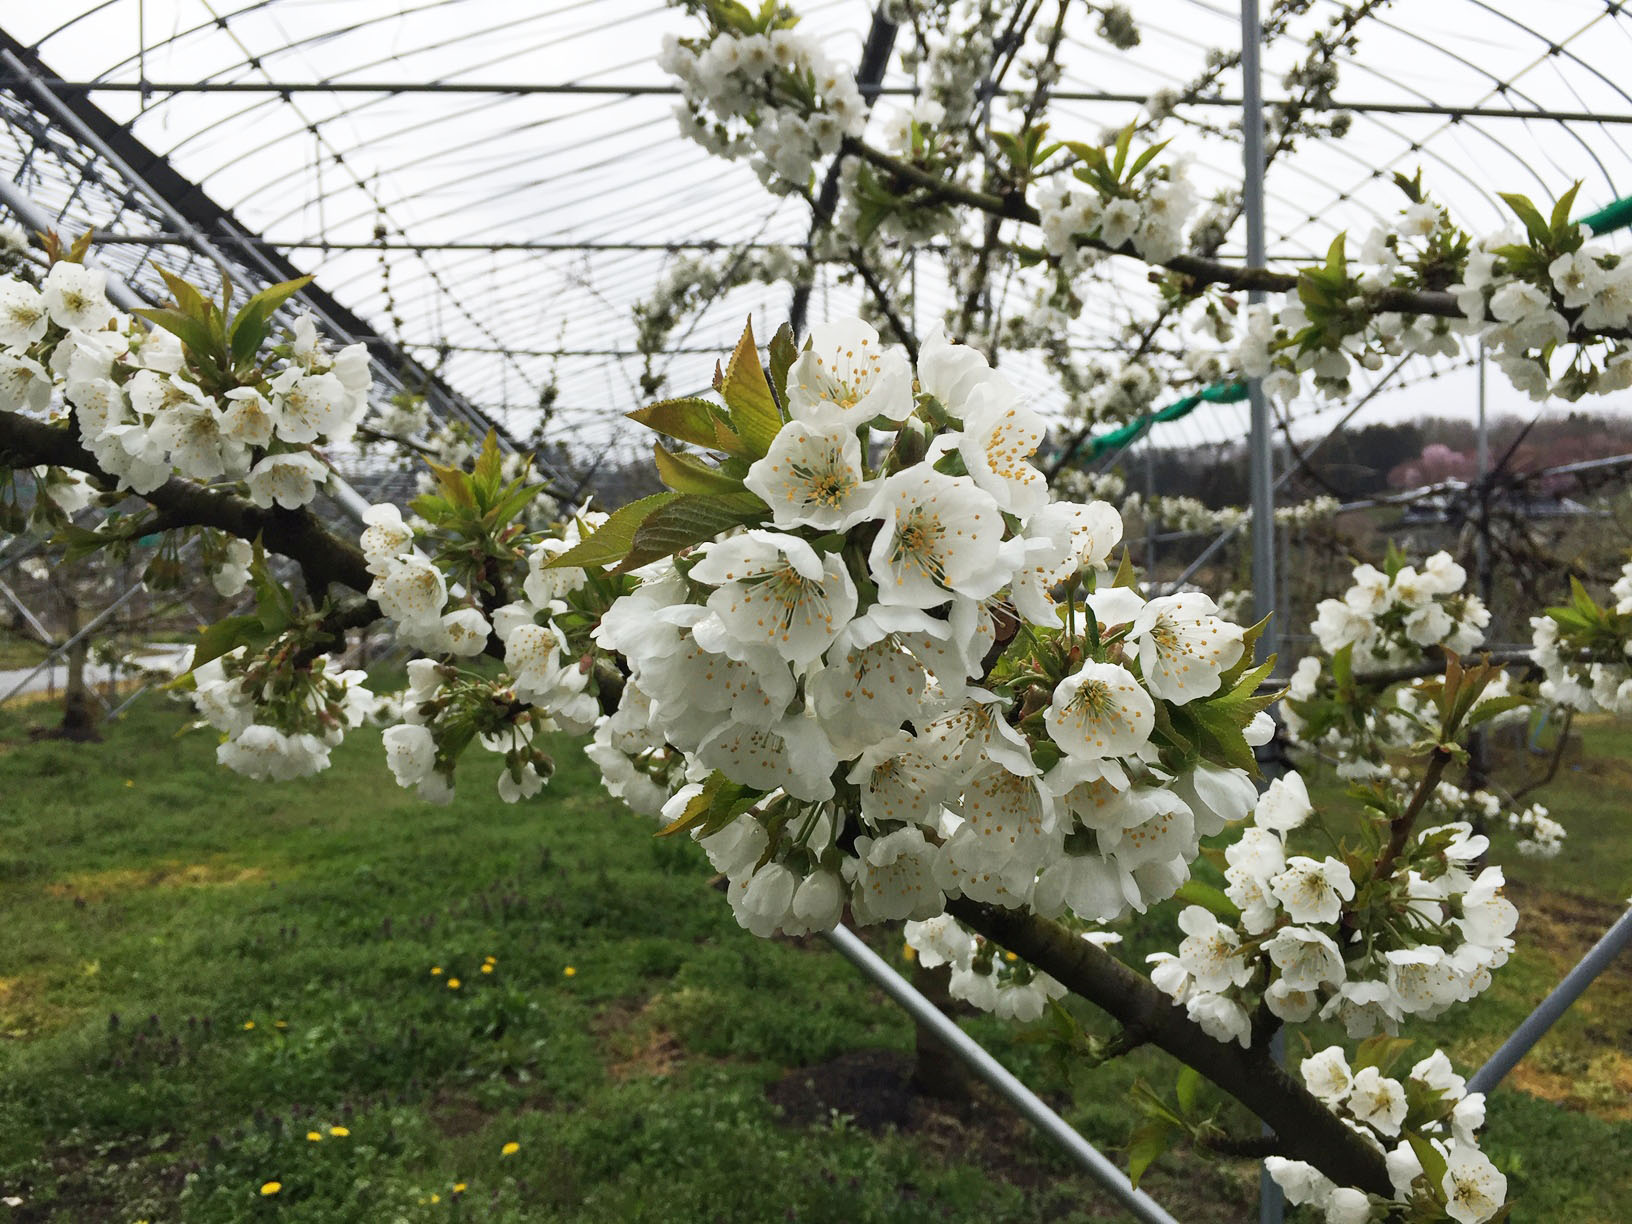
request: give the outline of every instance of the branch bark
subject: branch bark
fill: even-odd
[[[1188,1064],[1247,1107],[1273,1129],[1286,1156],[1308,1162],[1336,1182],[1391,1197],[1392,1188],[1384,1160],[1273,1059],[1266,1048],[1219,1043],[1188,1018],[1187,1014],[1148,980],[1101,949],[1081,939],[1059,925],[1030,914],[959,899],[948,902],[948,911],[969,927],[1052,975],[1069,989],[1120,1021],[1124,1026]]]
[[[959,205],[999,218],[1040,225],[1040,214],[1019,191],[997,195],[965,187],[850,137],[844,141],[843,151],[866,160],[895,178],[899,183],[928,192],[934,201]],[[1180,274],[1198,285],[1218,285],[1237,291],[1261,290],[1272,294],[1296,291],[1300,274],[1279,272],[1184,253],[1159,263],[1142,258],[1130,243],[1115,248],[1099,240],[1079,239],[1080,246],[1133,259]],[[1393,287],[1366,296],[1367,306],[1373,314],[1398,313],[1456,318],[1466,317],[1451,293],[1437,290],[1415,290]],[[1625,329],[1572,329],[1570,339],[1624,339],[1632,334]]]
[[[320,599],[331,585],[340,585],[365,595],[373,582],[359,547],[331,533],[310,509],[263,508],[234,493],[207,487],[176,477],[141,497],[160,512],[165,526],[207,526],[250,541],[259,538],[267,550],[292,559],[300,566],[314,599]],[[69,429],[10,412],[0,412],[0,464],[12,467],[55,466],[80,472],[111,486],[115,483]]]

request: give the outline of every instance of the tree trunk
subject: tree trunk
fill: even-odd
[[[64,712],[61,728],[64,737],[79,740],[96,739],[96,709],[91,690],[86,681],[86,667],[91,643],[88,637],[74,643],[67,651],[67,673],[64,692]],[[69,601],[67,626],[70,637],[79,631],[82,619],[79,605]]]
[[[915,1024],[915,1060],[910,1085],[918,1094],[954,1103],[970,1102],[970,1071],[924,1024]],[[949,993],[950,967],[945,965],[929,970],[914,960],[912,975],[913,986],[940,1010],[949,1014],[953,1001]]]

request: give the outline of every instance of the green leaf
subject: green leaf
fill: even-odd
[[[1524,195],[1513,193],[1498,193],[1524,224],[1535,246],[1550,246],[1552,233],[1551,228],[1531,201]]]
[[[1353,1069],[1356,1073],[1367,1067],[1375,1067],[1380,1073],[1387,1075],[1403,1055],[1411,1049],[1413,1042],[1408,1038],[1379,1035],[1363,1040],[1356,1049]]]
[[[272,286],[252,296],[234,317],[228,336],[232,362],[236,366],[243,366],[252,361],[269,333],[271,319],[280,305],[314,279],[310,275]]]
[[[1516,694],[1503,697],[1488,699],[1477,704],[1464,722],[1465,727],[1475,726],[1509,710],[1524,707],[1532,704],[1532,700],[1525,696]]]
[[[1201,1074],[1193,1067],[1186,1065],[1180,1069],[1175,1088],[1176,1099],[1181,1109],[1187,1115],[1195,1112],[1197,1096],[1202,1080]]]
[[[661,401],[627,414],[628,418],[670,438],[737,456],[748,456],[750,452],[747,446],[722,418],[719,406],[701,398],[682,398]]]
[[[1578,578],[1572,575],[1570,579],[1572,603],[1578,612],[1595,623],[1601,618],[1601,610],[1592,598]]]
[[[1428,1140],[1414,1132],[1407,1131],[1405,1136],[1423,1169],[1423,1177],[1427,1180],[1427,1184],[1437,1192],[1442,1186],[1447,1170],[1447,1163],[1445,1158]]]
[[[764,503],[752,493],[744,492],[706,496],[690,494],[670,495],[672,499],[645,516],[636,528],[628,551],[614,572],[624,573],[656,560],[673,555],[686,547],[711,540],[730,528],[762,521],[770,513]]]
[[[1241,911],[1222,891],[1197,879],[1192,878],[1179,887],[1175,896],[1188,904],[1201,906],[1216,916],[1231,923],[1237,922],[1241,916]]]
[[[764,455],[781,427],[782,418],[760,362],[750,322],[745,328],[725,371],[719,388],[729,410],[732,425],[755,457]]]
[[[1165,140],[1145,149],[1134,161],[1129,169],[1126,178],[1131,181],[1156,156],[1168,145],[1169,141]]]
[[[1121,130],[1115,143],[1115,157],[1112,163],[1112,173],[1120,180],[1123,176],[1123,172],[1126,165],[1134,130],[1131,124]]]
[[[1178,1128],[1165,1119],[1154,1119],[1143,1124],[1131,1133],[1128,1148],[1128,1172],[1130,1183],[1137,1188],[1142,1176],[1169,1146]]]
[[[597,566],[617,563],[627,555],[640,525],[647,516],[681,496],[672,492],[664,492],[643,498],[619,508],[594,532],[549,562],[548,568]]]
[[[1572,228],[1571,215],[1581,183],[1578,179],[1556,202],[1550,220],[1550,229],[1555,236],[1562,238],[1566,230]]]
[[[1123,549],[1112,583],[1112,588],[1137,588],[1138,584],[1137,574],[1131,559],[1131,550]]]
[[[260,617],[253,615],[228,616],[217,623],[201,628],[199,639],[195,646],[189,672],[226,654],[241,645],[246,645],[258,640],[263,636],[262,626]]]
[[[679,493],[690,494],[724,494],[744,491],[742,480],[723,473],[715,466],[705,463],[694,455],[669,451],[660,444],[654,444],[654,460],[659,478],[666,487]]]
[[[502,478],[503,455],[497,443],[495,430],[489,428],[471,473],[473,491],[484,505],[494,497],[503,483]]]
[[[171,293],[177,309],[181,312],[207,325],[213,308],[193,285],[154,262],[155,267]]]
[[[271,636],[283,631],[295,618],[296,608],[294,595],[288,587],[278,581],[271,571],[261,542],[258,538],[254,543],[249,574],[260,626]]]
[[[780,406],[786,412],[787,406],[786,384],[789,370],[797,357],[797,348],[790,324],[784,323],[776,330],[768,350],[772,389]]]
[[[1198,733],[1193,738],[1198,741],[1198,748],[1204,756],[1233,768],[1240,769],[1255,778],[1260,775],[1254,753],[1246,741],[1242,729],[1243,724],[1224,710],[1219,709],[1209,703],[1193,702],[1183,708]]]
[[[131,312],[137,316],[176,335],[195,357],[212,358],[215,346],[207,325],[178,310],[167,308],[138,308]]]

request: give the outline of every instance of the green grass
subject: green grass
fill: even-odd
[[[737,928],[691,843],[663,840],[605,796],[569,740],[559,746],[560,774],[536,801],[511,808],[495,799],[491,769],[470,770],[454,805],[428,808],[391,784],[373,732],[353,735],[324,776],[281,786],[243,781],[214,766],[212,735],[177,736],[180,712],[152,697],[95,745],[27,741],[25,720],[50,713],[0,710],[0,879],[7,905],[0,969],[0,1194],[23,1197],[11,1221],[724,1221],[1115,1220],[1119,1215],[1005,1108],[987,1099],[971,1116],[928,1110],[910,1130],[866,1134],[842,1117],[805,1129],[779,1121],[766,1086],[855,1050],[911,1051],[912,1026],[820,941],[759,941]],[[1614,1220],[1632,1185],[1632,1128],[1615,1100],[1558,1104],[1512,1091],[1497,1095],[1490,1142],[1528,1196],[1516,1219]],[[1126,1092],[1137,1078],[1170,1087],[1173,1064],[1146,1049],[1086,1075],[1025,1031],[978,1017],[969,1027],[1097,1144],[1122,1143],[1132,1123]],[[1178,1154],[1150,1176],[1152,1193],[1185,1221],[1241,1221],[1253,1216],[1253,1170]],[[1595,992],[1537,1063],[1573,1086],[1613,1072],[1604,1054],[1625,1047],[1626,1013]],[[1454,1049],[1478,1050],[1547,990],[1569,950],[1525,950],[1491,1003],[1443,1026]],[[1603,825],[1555,808],[1577,837],[1610,833],[1614,804],[1598,782]],[[1138,950],[1167,940],[1170,911],[1142,918],[1129,939]]]

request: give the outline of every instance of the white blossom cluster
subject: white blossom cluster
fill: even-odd
[[[1300,1068],[1306,1087],[1385,1158],[1393,1195],[1389,1200],[1351,1187],[1338,1187],[1310,1164],[1275,1156],[1265,1159],[1265,1167],[1293,1206],[1305,1205],[1322,1214],[1326,1224],[1360,1224],[1394,1218],[1405,1208],[1413,1220],[1451,1220],[1461,1224],[1484,1224],[1495,1217],[1506,1201],[1507,1179],[1478,1148],[1476,1133],[1485,1123],[1484,1094],[1467,1092],[1466,1083],[1439,1049],[1414,1065],[1404,1080],[1390,1077],[1374,1062],[1363,1061],[1352,1069],[1341,1048],[1334,1045],[1302,1060]],[[1424,1171],[1426,1152],[1432,1152],[1437,1177]]]
[[[850,70],[829,61],[816,39],[791,27],[744,35],[723,30],[707,41],[666,38],[658,66],[679,80],[683,101],[675,110],[683,133],[713,154],[728,158],[747,158],[763,183],[773,191],[794,191],[807,189],[818,160],[836,153],[845,136],[860,136],[868,111]]]
[[[1045,248],[1068,276],[1089,267],[1101,257],[1099,251],[1081,245],[1090,240],[1115,251],[1130,245],[1141,258],[1153,263],[1164,263],[1185,250],[1185,226],[1199,199],[1182,161],[1152,162],[1142,174],[1124,179],[1114,193],[1083,173],[1061,172],[1038,188],[1035,198]]]
[[[311,318],[297,320],[280,365],[269,373],[265,386],[237,386],[218,396],[207,393],[185,368],[181,343],[167,331],[145,332],[133,319],[116,311],[107,299],[103,271],[61,261],[51,267],[39,289],[16,277],[0,278],[0,409],[47,413],[57,386],[78,428],[80,440],[121,487],[147,494],[176,474],[198,481],[243,479],[256,505],[294,508],[313,501],[329,470],[307,447],[347,440],[366,409],[371,377],[365,346],[353,345],[334,353],[319,341]]]
[[[1152,518],[1165,529],[1203,533],[1242,528],[1249,524],[1252,516],[1250,507],[1232,507],[1212,508],[1197,499],[1180,495],[1159,495],[1147,498],[1135,491],[1124,500],[1122,507],[1124,515]],[[1322,495],[1297,504],[1275,506],[1274,518],[1278,527],[1304,527],[1330,520],[1341,506],[1335,498]]]
[[[1041,474],[1029,463],[1046,425],[973,349],[929,338],[914,369],[860,321],[819,326],[788,374],[788,419],[745,481],[770,509],[772,525],[722,537],[683,557],[643,567],[640,586],[611,605],[592,636],[630,670],[623,698],[634,710],[607,733],[680,753],[690,780],[663,809],[670,821],[729,784],[742,794],[740,814],[701,840],[728,877],[738,918],[753,930],[801,929],[835,920],[845,897],[860,922],[935,917],[949,895],[1102,921],[1168,896],[1185,880],[1200,837],[1245,814],[1254,790],[1244,771],[1205,762],[1176,774],[1160,765],[1152,738],[1158,700],[1175,706],[1210,697],[1243,653],[1242,633],[1197,592],[1146,600],[1130,588],[1098,585],[1069,614],[1103,625],[1100,655],[1074,659],[1061,676],[1024,685],[982,682],[1003,645],[995,612],[1020,619],[1024,635],[1061,634],[1060,586],[1102,571],[1122,523],[1106,504],[1050,503]],[[914,411],[923,399],[960,426],[929,439]],[[1268,734],[1268,720],[1244,712],[1255,739]],[[665,757],[665,776],[682,776]]]
[[[1388,573],[1366,563],[1355,568],[1351,587],[1339,598],[1320,601],[1311,630],[1328,656],[1349,647],[1352,667],[1357,676],[1419,660],[1427,650],[1440,645],[1460,655],[1479,645],[1490,619],[1489,611],[1475,593],[1463,592],[1467,572],[1443,550],[1430,556],[1419,569],[1411,565],[1391,566]]]
[[[1624,332],[1632,318],[1632,266],[1580,226],[1577,247],[1534,270],[1520,269],[1512,250],[1530,246],[1531,236],[1515,226],[1472,240],[1461,255],[1461,279],[1448,287],[1463,318],[1375,311],[1371,299],[1390,288],[1420,289],[1416,269],[1444,264],[1460,238],[1443,209],[1424,199],[1407,205],[1391,224],[1376,227],[1346,266],[1352,297],[1336,312],[1323,312],[1314,328],[1307,304],[1290,296],[1278,310],[1264,305],[1246,308],[1233,357],[1242,376],[1263,378],[1266,393],[1290,403],[1308,375],[1316,391],[1335,399],[1348,396],[1354,366],[1379,371],[1388,359],[1408,355],[1456,357],[1464,338],[1479,337],[1512,384],[1538,400],[1610,393],[1632,386],[1632,352],[1621,339],[1570,342],[1572,328]]]
[[[384,732],[387,760],[399,785],[440,803],[451,799],[457,753],[449,746],[472,730],[480,746],[505,758],[497,789],[507,803],[536,795],[546,781],[550,765],[537,741],[542,733],[560,729],[583,734],[594,727],[600,714],[583,660],[570,654],[566,635],[553,619],[568,608],[562,599],[587,581],[583,569],[549,569],[546,564],[606,517],[587,512],[532,548],[522,597],[495,609],[490,619],[468,594],[452,593],[439,563],[414,549],[414,532],[393,504],[371,506],[360,542],[370,572],[376,576],[369,594],[396,624],[397,638],[425,655],[409,664],[410,687],[402,703],[403,723]],[[458,663],[486,653],[494,637],[503,648],[503,672],[493,679],[459,668]]]
[[[1620,715],[1632,713],[1632,619],[1632,561],[1627,562],[1611,590],[1612,603],[1605,609],[1581,607],[1554,609],[1530,620],[1533,633],[1531,658],[1543,671],[1540,696],[1556,705],[1587,713],[1602,711]]]
[[[247,777],[280,781],[307,776],[328,768],[330,751],[342,743],[346,729],[358,727],[376,711],[376,696],[365,686],[366,674],[359,670],[331,670],[334,660],[326,655],[303,667],[277,666],[239,647],[192,670],[192,702],[201,719],[224,736],[216,752],[219,763]]]
[[[1225,894],[1236,914],[1226,920],[1200,905],[1187,906],[1178,919],[1185,936],[1177,954],[1151,953],[1152,980],[1217,1040],[1251,1044],[1253,1013],[1260,1004],[1283,1022],[1302,1022],[1314,1016],[1342,1023],[1352,1039],[1397,1030],[1406,1016],[1432,1018],[1482,992],[1510,953],[1517,910],[1502,896],[1503,874],[1496,866],[1469,873],[1489,843],[1464,823],[1427,828],[1409,842],[1384,879],[1371,879],[1342,857],[1291,854],[1290,835],[1310,822],[1315,813],[1300,775],[1292,773],[1274,781],[1259,800],[1241,837],[1226,849]]]
[[[907,946],[914,950],[918,963],[929,969],[949,965],[948,995],[1002,1018],[1025,1022],[1040,1018],[1050,1000],[1065,996],[1066,987],[1047,974],[970,933],[949,915],[942,914],[926,920],[906,922],[903,933]],[[1120,941],[1119,935],[1097,932],[1093,938],[1101,944]]]

